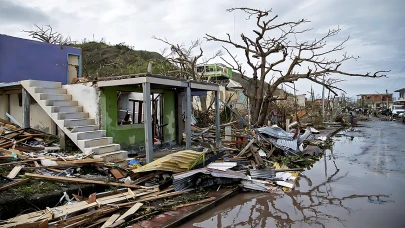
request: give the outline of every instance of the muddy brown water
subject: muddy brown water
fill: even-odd
[[[293,191],[282,194],[256,193],[242,193],[224,203],[186,223],[182,227],[303,227],[405,227],[405,169],[404,165],[405,159],[405,139],[403,135],[405,125],[395,122],[372,121],[363,123],[364,127],[359,128],[352,132],[341,132],[340,137],[334,137],[335,144],[332,150],[326,151],[325,156],[315,164],[313,168],[304,172],[304,176],[298,179],[297,186]]]

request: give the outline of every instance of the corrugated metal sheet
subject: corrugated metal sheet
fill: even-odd
[[[289,133],[285,131],[279,127],[275,127],[275,126],[270,127],[266,126],[267,127],[262,127],[257,129],[260,133],[265,134],[278,139],[283,139],[292,140],[293,138],[293,134]]]
[[[176,191],[180,191],[186,189],[194,187],[196,184],[197,179],[202,175],[210,175],[214,177],[221,178],[243,179],[248,179],[248,178],[245,174],[234,171],[228,170],[229,171],[224,171],[216,169],[204,168],[200,168],[202,169],[191,170],[186,172],[175,174],[173,176],[173,187]]]
[[[298,142],[299,145],[305,141],[306,140],[314,140],[315,138],[315,136],[313,135],[310,127],[308,127],[305,132],[305,133],[300,136]]]
[[[255,170],[249,170],[250,176],[255,179],[271,179],[275,177],[276,176],[275,171],[276,170],[269,168],[265,168],[267,169]]]
[[[253,180],[242,180],[241,183],[242,184],[244,188],[259,191],[268,192],[277,193],[275,192],[280,192],[282,191],[278,188],[274,186],[269,186],[263,183],[258,182]]]
[[[278,140],[274,140],[273,143],[276,147],[282,150],[287,154],[296,154],[298,150],[298,140],[296,139],[293,140],[277,139]]]
[[[225,171],[233,167],[237,166],[237,163],[235,162],[214,162],[216,163],[211,163],[206,167],[208,168],[217,169]]]
[[[204,153],[190,150],[184,150],[186,151],[181,151],[165,156],[154,161],[150,163],[136,169],[132,170],[135,174],[136,173],[161,170],[163,171],[182,172],[188,170],[192,168],[197,164],[202,162],[204,158]]]

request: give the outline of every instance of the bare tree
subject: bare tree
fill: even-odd
[[[327,89],[336,94],[335,90],[342,90],[337,87],[323,82],[322,77],[337,74],[348,76],[369,77],[384,77],[383,73],[389,71],[380,71],[373,73],[368,73],[362,74],[345,72],[340,70],[341,65],[345,62],[352,59],[357,59],[358,57],[350,56],[345,53],[338,59],[328,59],[331,53],[343,51],[343,45],[348,41],[349,37],[332,48],[327,48],[326,41],[330,38],[335,36],[340,32],[339,28],[330,30],[322,38],[311,41],[298,41],[296,35],[307,32],[311,29],[306,29],[298,30],[298,26],[311,22],[305,19],[276,23],[278,15],[270,16],[271,10],[263,10],[248,8],[231,8],[226,11],[231,12],[238,10],[248,14],[247,21],[256,16],[253,38],[241,34],[241,44],[233,40],[228,33],[226,38],[218,38],[207,33],[205,38],[209,41],[217,41],[244,51],[247,64],[253,73],[251,88],[245,90],[250,100],[251,110],[251,121],[259,126],[263,124],[271,102],[278,99],[274,94],[278,86],[288,83],[292,83],[300,79],[307,79],[318,84],[324,85]],[[240,72],[243,75],[242,65],[225,45],[224,48],[233,60],[233,64],[223,58],[223,60],[235,70]],[[271,76],[271,83],[267,86],[264,79],[270,79],[266,76]],[[280,69],[282,65],[287,65],[284,70]],[[277,59],[271,62],[270,59]]]
[[[68,45],[72,44],[71,38],[69,36],[65,37],[61,34],[59,32],[53,31],[53,28],[49,25],[47,25],[40,27],[37,25],[34,26],[38,29],[34,30],[27,30],[29,31],[24,30],[22,31],[28,33],[32,38],[43,42],[48,43],[60,45]]]
[[[170,63],[175,66],[174,70],[167,72],[167,74],[178,78],[189,79],[199,81],[205,80],[204,76],[204,72],[197,72],[197,64],[205,64],[214,59],[222,55],[221,51],[216,52],[215,54],[208,58],[204,58],[203,55],[204,53],[201,46],[202,41],[198,39],[191,41],[191,45],[188,47],[184,44],[176,44],[170,43],[165,37],[164,39],[153,36],[152,38],[156,40],[160,41],[168,45],[169,47],[162,51],[162,56]],[[200,101],[203,112],[207,111],[206,96],[200,96]]]

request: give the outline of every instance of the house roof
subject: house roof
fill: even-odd
[[[393,92],[405,92],[405,88],[401,88],[403,89],[399,89]]]
[[[190,83],[190,88],[196,90],[215,91],[219,91],[219,85],[212,83],[203,82],[199,81],[187,80],[183,79],[151,74],[135,74],[131,75],[127,75],[108,77],[99,78],[97,82],[97,86],[100,87],[116,86],[125,85],[141,84],[147,82],[151,83],[153,85],[158,85],[154,88],[173,87],[184,87],[182,88],[189,86],[186,84]]]
[[[233,89],[239,88],[243,88],[241,84],[235,81],[230,79],[226,87],[231,88],[235,88]]]

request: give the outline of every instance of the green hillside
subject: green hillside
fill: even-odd
[[[165,63],[165,59],[159,53],[139,50],[134,50],[129,46],[123,43],[115,45],[109,45],[105,43],[92,41],[73,45],[74,46],[82,49],[82,62],[83,70],[82,72],[83,76],[92,78],[123,75],[141,73],[146,73],[148,64],[151,60],[154,62],[152,72],[158,74],[163,73],[163,67],[168,67],[169,65]]]

